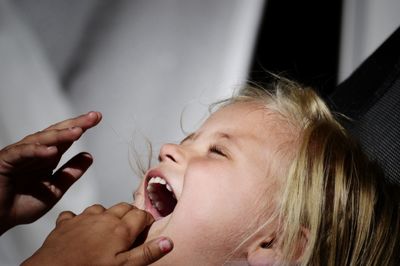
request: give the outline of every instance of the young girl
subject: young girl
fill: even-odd
[[[160,151],[158,164],[147,171],[140,186],[135,193],[135,206],[150,213],[156,221],[149,227],[142,226],[143,233],[134,245],[167,235],[174,243],[174,249],[153,265],[283,265],[288,264],[311,265],[399,265],[399,201],[395,197],[400,191],[386,183],[378,167],[367,159],[358,145],[335,119],[324,103],[312,90],[282,78],[278,78],[265,89],[247,87],[230,99],[219,103],[219,107],[198,130],[189,135],[180,144],[165,144]],[[83,220],[88,216],[85,212],[77,216],[71,213],[62,214],[56,227],[38,253],[43,259],[43,254],[51,256],[48,247],[56,247],[61,243],[66,244],[61,233],[70,222]],[[97,206],[98,211],[93,213],[105,213],[105,208]],[[68,230],[79,230],[78,224]],[[83,232],[74,238],[83,238]]]
[[[148,211],[157,219],[148,232],[148,239],[161,235],[170,236],[174,242],[174,250],[154,265],[220,265],[232,263],[256,265],[277,265],[297,263],[303,265],[399,265],[399,233],[400,223],[398,195],[398,188],[392,188],[387,185],[378,167],[368,160],[345,130],[335,119],[321,99],[311,90],[282,78],[266,89],[246,88],[231,99],[224,101],[199,129],[187,137],[179,144],[166,144],[160,149],[159,164],[146,173],[141,186],[136,192],[137,206]]]

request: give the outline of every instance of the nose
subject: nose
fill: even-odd
[[[169,161],[172,162],[179,164],[183,163],[184,159],[184,153],[180,145],[174,144],[165,144],[161,147],[158,159],[161,162]]]

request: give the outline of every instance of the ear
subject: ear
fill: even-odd
[[[258,266],[279,265],[283,264],[283,260],[282,247],[278,240],[277,236],[268,236],[270,237],[259,238],[253,243],[252,248],[248,251],[247,260],[248,264],[252,266]],[[296,249],[295,256],[289,264],[299,262],[301,258],[304,253],[307,243],[309,234],[309,230],[302,227],[300,240],[296,244]]]
[[[274,237],[270,237],[266,239],[260,239],[253,248],[252,250],[248,252],[247,259],[248,265],[253,266],[279,265],[280,259],[280,251],[277,244],[274,242],[276,241]]]

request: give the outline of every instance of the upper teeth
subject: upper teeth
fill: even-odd
[[[171,187],[163,178],[157,176],[155,177],[151,177],[148,183],[147,187],[148,195],[152,204],[156,209],[160,211],[164,209],[165,207],[164,203],[160,201],[159,195],[157,195],[156,190],[157,190],[154,184],[159,184],[163,185],[171,192],[172,192],[172,188]],[[171,193],[173,198],[177,199],[176,198],[174,194],[174,193]]]
[[[156,176],[158,177],[152,177],[149,181],[148,183],[147,190],[151,192],[152,190],[153,192],[153,188],[151,184],[156,183],[158,183],[166,186],[167,189],[172,192],[172,189],[170,185],[168,184],[167,184],[166,180],[162,179],[163,178]]]

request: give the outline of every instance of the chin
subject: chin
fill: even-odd
[[[162,236],[167,236],[172,238],[170,234],[168,234],[168,226],[170,222],[171,215],[168,216],[161,219],[156,220],[150,227],[146,238],[146,241],[151,240],[157,237]]]

